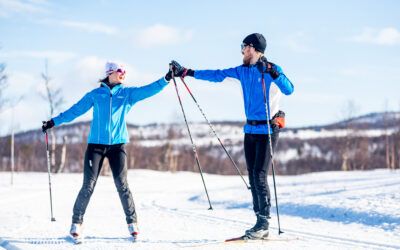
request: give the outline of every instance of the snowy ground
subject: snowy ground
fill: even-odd
[[[238,176],[205,175],[214,210],[210,211],[200,177],[197,173],[170,173],[141,170],[129,171],[129,183],[134,195],[141,231],[139,241],[135,243],[130,242],[121,205],[111,177],[100,177],[85,217],[85,244],[77,246],[73,245],[67,237],[69,228],[73,204],[81,185],[82,174],[60,174],[52,176],[54,213],[57,222],[51,222],[47,173],[19,173],[14,176],[14,185],[10,186],[10,173],[4,172],[0,173],[0,248],[11,249],[259,249],[360,249],[400,249],[400,171],[393,172],[384,170],[360,172],[327,172],[288,177],[278,175],[278,194],[282,228],[285,233],[278,236],[275,206],[272,207],[271,236],[274,240],[262,243],[227,244],[221,242],[227,238],[239,236],[256,221],[251,209],[250,194]]]

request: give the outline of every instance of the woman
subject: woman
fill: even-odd
[[[123,66],[113,62],[107,62],[105,66],[105,78],[100,81],[100,86],[89,92],[78,102],[69,109],[48,121],[43,123],[42,129],[44,133],[51,128],[73,120],[86,112],[93,107],[93,118],[91,125],[87,148],[84,161],[84,179],[82,187],[76,199],[73,210],[72,223],[70,233],[77,240],[82,237],[82,228],[83,218],[98,177],[101,170],[104,158],[108,158],[117,190],[123,207],[129,232],[135,240],[138,234],[137,218],[133,198],[127,182],[127,176],[126,155],[123,144],[128,143],[129,139],[125,117],[128,112],[135,103],[158,93],[166,86],[171,78],[171,70],[166,75],[166,76],[148,85],[141,87],[126,87],[121,84],[125,78],[125,70]]]

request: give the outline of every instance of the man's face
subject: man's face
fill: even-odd
[[[255,48],[249,45],[245,45],[243,46],[242,47],[243,63],[245,65],[250,65],[251,61],[255,54]]]

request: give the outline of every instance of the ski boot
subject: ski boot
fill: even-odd
[[[257,215],[257,221],[255,225],[251,228],[245,231],[245,236],[246,236],[250,239],[264,239],[268,238],[269,233],[269,229],[268,217],[266,216],[261,215]]]
[[[76,245],[82,243],[82,231],[83,229],[82,224],[74,223],[72,223],[71,226],[70,233]]]
[[[131,223],[129,224],[128,225],[128,230],[130,234],[133,238],[133,239],[135,242],[139,233],[139,231],[137,223]]]

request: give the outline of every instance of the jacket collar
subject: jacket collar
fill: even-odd
[[[114,86],[111,89],[106,83],[102,82],[101,83],[101,87],[103,87],[107,89],[112,93],[114,94],[116,92],[121,88],[122,88],[122,84],[118,84]]]

